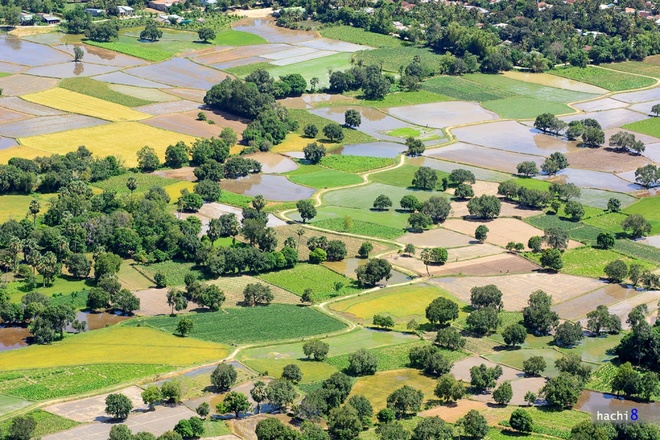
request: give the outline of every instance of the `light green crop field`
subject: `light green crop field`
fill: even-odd
[[[392,209],[385,211],[377,212],[366,209],[353,208],[336,206],[322,206],[317,209],[317,215],[314,219],[314,222],[330,219],[338,219],[342,220],[349,216],[353,222],[355,227],[357,221],[375,224],[397,229],[403,232],[403,229],[407,227],[407,220],[410,213],[399,213]],[[334,223],[335,227],[333,230],[337,230],[341,225]],[[295,219],[299,218],[296,213],[290,216]],[[384,233],[394,233],[394,231],[389,231]],[[373,236],[378,235],[366,234]],[[339,232],[343,232],[342,228]],[[341,226],[343,229],[343,222]]]
[[[430,377],[423,375],[419,370],[407,369],[392,370],[379,372],[371,376],[360,377],[354,384],[350,395],[364,395],[371,403],[376,413],[387,406],[386,399],[391,392],[399,388],[405,384],[424,392],[424,400],[432,399],[434,390],[436,385],[436,380]]]
[[[649,118],[624,125],[623,128],[640,133],[645,134],[656,137],[660,136],[660,118]]]
[[[314,188],[325,188],[338,187],[356,184],[362,182],[362,178],[354,174],[328,169],[318,165],[303,165],[297,169],[288,173],[287,176],[292,182]]]
[[[530,82],[520,81],[501,75],[493,75],[487,74],[475,73],[464,75],[466,79],[500,89],[508,91],[515,94],[529,97],[542,101],[560,103],[567,103],[596,97],[597,95],[535,84]]]
[[[459,305],[459,309],[463,309],[466,305],[448,292],[436,287],[423,284],[412,285],[390,288],[340,301],[330,304],[331,309],[344,314],[360,323],[370,325],[374,314],[383,314],[391,316],[395,320],[396,328],[404,328],[409,321],[413,319],[420,323],[428,322],[425,317],[425,309],[436,297],[442,297],[450,299]],[[467,315],[465,311],[460,311],[458,316]]]
[[[191,318],[194,326],[189,338],[185,338],[184,341],[199,339],[207,341],[242,344],[243,343],[267,342],[292,338],[301,338],[319,334],[331,333],[345,328],[345,324],[331,317],[312,308],[281,304],[271,304],[267,306],[228,308],[217,312],[197,313],[189,313],[184,315]],[[175,331],[179,318],[167,316],[153,317],[128,321],[125,325],[138,326],[147,326],[162,330],[164,335],[170,335]],[[213,359],[220,359],[226,356],[226,351],[224,355],[218,355]]]
[[[365,236],[388,239],[394,239],[404,234],[405,230],[402,228],[397,228],[351,218],[348,229],[347,224],[344,218],[327,218],[320,220],[314,220],[312,225],[325,229],[338,232],[345,232]]]
[[[104,191],[113,191],[119,194],[126,194],[131,192],[127,187],[126,183],[131,176],[136,180],[138,185],[135,191],[139,193],[148,191],[151,187],[155,186],[164,187],[178,182],[179,180],[167,178],[152,174],[136,173],[128,173],[112,177],[106,180],[94,183],[94,186]]]
[[[352,53],[339,53],[330,56],[318,58],[307,61],[281,66],[270,67],[267,69],[271,76],[276,78],[294,73],[301,74],[308,82],[315,77],[319,79],[319,87],[327,87],[329,84],[329,70],[337,71],[350,69],[351,65],[350,61]]]
[[[320,265],[306,264],[299,264],[291,269],[263,274],[258,276],[258,278],[294,293],[298,295],[302,295],[305,289],[309,288],[313,290],[315,300],[320,301],[337,296],[341,296],[355,293],[360,290],[357,286],[356,282],[325,267]],[[342,283],[343,287],[339,291],[335,291],[334,283]]]
[[[86,39],[85,44],[96,46],[155,62],[163,61],[178,53],[193,50],[199,50],[204,48],[204,43],[197,42],[198,38],[197,33],[167,29],[163,29],[163,36],[160,40],[152,42],[141,41],[138,37],[142,28],[127,28],[120,30],[118,39],[110,42],[97,42]]]
[[[395,159],[363,156],[340,155],[334,154],[332,155],[326,155],[321,159],[320,164],[325,167],[349,173],[359,173],[371,170],[387,167],[395,164]]]
[[[644,198],[624,209],[623,212],[627,214],[641,214],[652,225],[651,235],[660,234],[660,196]],[[660,125],[658,125],[658,129],[660,130]]]
[[[591,66],[585,68],[571,67],[552,69],[549,73],[559,76],[579,81],[597,86],[612,91],[620,91],[651,86],[655,83],[655,79],[622,73],[613,75],[611,71]]]
[[[608,263],[618,259],[622,260],[628,264],[638,264],[647,269],[653,269],[655,265],[648,262],[623,255],[613,250],[605,250],[586,246],[568,250],[564,253],[562,259],[565,266],[561,270],[562,273],[584,276],[595,278],[605,277],[604,268]]]
[[[59,87],[79,93],[108,101],[114,103],[129,107],[134,107],[141,106],[153,103],[152,101],[131,96],[112,90],[107,83],[99,81],[86,77],[77,77],[75,78],[65,78],[60,81]]]
[[[458,100],[471,101],[485,101],[494,100],[516,96],[513,92],[482,83],[478,83],[461,77],[449,76],[437,76],[422,83],[422,89],[451,97]]]
[[[421,167],[409,164],[404,164],[404,165],[395,169],[388,170],[370,175],[368,180],[375,182],[406,188],[411,187],[415,172]],[[438,182],[441,182],[442,177],[448,177],[449,173],[437,170],[435,170],[438,177]],[[461,166],[457,165],[455,166],[458,168]]]
[[[216,33],[216,37],[213,43],[220,46],[243,46],[259,44],[267,44],[268,42],[260,36],[252,33],[234,30],[230,30]]]
[[[36,423],[36,424],[33,434],[35,439],[36,438],[69,429],[79,425],[79,423],[69,419],[38,409],[26,413],[25,416],[31,417]],[[9,420],[0,423],[0,437],[5,438],[10,438],[9,436],[11,428],[11,421]]]
[[[363,99],[359,101],[361,105],[378,108],[384,108],[404,106],[430,103],[452,101],[451,97],[426,90],[398,92],[388,94],[381,100],[369,100]]]
[[[404,195],[413,195],[421,201],[425,201],[434,196],[441,196],[442,193],[431,191],[409,189],[399,186],[394,186],[382,183],[370,183],[370,184],[357,187],[336,190],[324,194],[322,198],[324,204],[345,207],[368,210],[372,208],[374,200],[381,194],[389,197],[392,202],[392,206],[388,211],[382,212],[371,212],[374,218],[372,221],[378,223],[376,219],[380,214],[399,209],[399,202]],[[391,176],[395,179],[394,171],[398,170],[394,170]]]
[[[643,62],[633,61],[629,61],[606,64],[601,65],[605,68],[615,70],[626,73],[630,73],[644,75],[654,77],[660,79],[660,66],[645,61]]]
[[[437,71],[439,64],[440,56],[429,49],[416,47],[389,47],[357,52],[353,56],[354,61],[361,61],[366,65],[379,65],[385,71],[398,74],[400,65],[406,66],[413,62],[413,58],[417,55],[420,59],[420,63],[432,71]]]
[[[320,34],[324,37],[356,44],[365,45],[377,48],[390,47],[399,47],[404,44],[403,40],[387,35],[370,32],[363,29],[350,26],[334,26],[321,29]]]
[[[315,124],[319,130],[319,134],[317,139],[302,138],[299,152],[308,144],[317,141],[323,143],[328,150],[338,145],[348,144],[365,143],[375,141],[374,138],[358,130],[352,129],[348,129],[342,126],[344,138],[339,144],[334,143],[322,138],[322,130],[325,126],[333,121],[299,109],[291,109],[288,113],[291,119],[298,122],[299,126],[297,134],[304,135],[304,127],[309,124]],[[281,151],[293,151],[285,149],[287,141],[291,135],[289,135],[285,141],[274,148],[272,151],[276,152]]]
[[[503,118],[518,119],[530,119],[535,118],[539,115],[545,113],[551,113],[555,115],[561,115],[574,113],[574,110],[564,104],[555,102],[551,102],[520,95],[519,97],[512,97],[499,100],[481,102],[483,107],[496,113]]]

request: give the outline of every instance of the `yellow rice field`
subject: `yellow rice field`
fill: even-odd
[[[98,118],[110,121],[135,121],[149,118],[151,115],[133,110],[128,107],[61,88],[55,88],[41,92],[22,96],[23,99],[39,104],[58,109],[64,111]]]
[[[169,196],[171,204],[176,204],[177,200],[181,195],[181,190],[186,189],[192,193],[195,185],[195,182],[185,181],[181,181],[176,183],[165,186],[164,189]]]
[[[0,371],[16,370],[27,368],[45,368],[76,365],[121,363],[142,364],[160,364],[180,366],[192,365],[224,358],[229,353],[226,345],[202,341],[190,338],[181,338],[153,329],[140,327],[134,328],[116,326],[70,336],[51,345],[34,345],[18,350],[0,353]]]
[[[50,153],[47,151],[41,150],[23,145],[18,145],[20,146],[11,147],[0,151],[0,164],[6,164],[12,157],[18,157],[28,159],[33,159],[40,156],[48,156]]]
[[[112,124],[107,124],[91,127],[44,135],[28,137],[19,139],[21,144],[45,151],[40,155],[55,154],[53,153],[64,154],[74,150],[81,145],[85,146],[96,155],[101,156],[114,155],[123,158],[127,166],[137,166],[136,154],[139,149],[147,145],[153,148],[163,161],[166,146],[182,141],[186,143],[192,143],[195,139],[193,137],[145,125],[135,122],[117,122]]]

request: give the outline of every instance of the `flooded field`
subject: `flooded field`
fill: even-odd
[[[586,93],[601,94],[606,94],[608,91],[599,87],[566,78],[564,78],[545,73],[529,73],[516,70],[510,70],[512,71],[503,72],[503,76],[516,80],[538,84],[544,86],[552,87]]]
[[[169,88],[169,85],[159,83],[146,79],[141,78],[122,72],[114,72],[108,74],[96,76],[94,79],[99,81],[145,88]]]
[[[175,101],[165,102],[147,105],[135,108],[136,111],[147,113],[155,116],[196,110],[200,109],[200,105],[198,103],[184,100],[177,100]]]
[[[227,77],[227,74],[213,69],[201,66],[183,58],[174,58],[162,63],[128,69],[125,73],[145,79],[156,81],[173,86],[205,90],[209,90],[214,85],[220,82]]]
[[[426,166],[438,170],[448,172],[458,168],[469,170],[474,174],[476,179],[481,180],[499,182],[508,180],[512,177],[507,174],[499,172],[462,164],[458,164],[453,162],[444,161],[439,159],[428,157],[419,157],[410,159],[410,163],[417,166]]]
[[[618,192],[631,192],[639,190],[641,187],[635,184],[622,179],[615,175],[597,171],[568,168],[558,173],[559,179],[552,179],[568,183],[572,183],[580,187],[589,188],[593,188]]]
[[[43,116],[64,115],[62,111],[49,107],[27,101],[17,97],[4,97],[0,102],[0,107],[35,116]]]
[[[18,145],[18,143],[15,139],[9,138],[4,138],[0,137],[0,150],[2,150],[13,147]]]
[[[24,71],[28,67],[5,62],[4,61],[0,61],[0,72],[8,73],[15,74],[13,73],[18,73]]]
[[[373,142],[371,143],[357,144],[347,145],[330,151],[330,154],[339,154],[355,156],[366,156],[386,158],[393,158],[407,149],[404,145],[390,142]]]
[[[146,61],[126,55],[102,48],[81,44],[57,46],[55,47],[62,51],[67,52],[73,56],[74,47],[78,47],[82,49],[84,53],[83,61],[86,63],[91,63],[100,64],[118,67],[129,67],[147,63]]]
[[[286,44],[262,44],[260,45],[254,45],[235,48],[215,48],[211,50],[205,51],[193,57],[196,62],[209,65],[219,68],[218,64],[231,62],[236,60],[253,58],[286,50],[293,47]]]
[[[315,104],[329,102],[344,102],[349,103],[354,99],[341,95],[333,95],[321,93],[316,94],[307,94],[301,97],[290,97],[279,101],[280,103],[288,108],[299,109],[306,109],[313,108]]]
[[[21,113],[9,110],[3,110],[0,114],[0,125],[3,124],[22,120],[32,117]]]
[[[20,74],[0,78],[0,86],[3,90],[3,96],[16,96],[44,91],[55,87],[58,80],[53,78],[41,78],[35,76]]]
[[[49,33],[34,34],[23,37],[23,39],[37,43],[49,45],[53,46],[60,45],[65,45],[79,43],[80,44],[85,35],[68,34],[61,32],[47,32]]]
[[[516,165],[521,162],[526,161],[532,161],[540,165],[544,161],[543,157],[504,151],[459,142],[443,147],[426,150],[424,155],[461,163],[467,163],[473,165],[497,170],[509,173],[517,173]]]
[[[588,311],[595,309],[596,305],[608,305],[628,299],[639,294],[636,290],[625,288],[617,284],[607,284],[607,285],[586,294],[552,306],[552,310],[558,313],[561,318],[572,320],[585,316]]]
[[[322,37],[312,40],[299,43],[300,46],[304,46],[314,48],[320,50],[326,50],[340,52],[347,52],[351,53],[356,52],[362,50],[366,50],[371,49],[371,47],[363,45],[356,44],[334,40]]]
[[[76,319],[82,322],[83,321],[87,322],[87,330],[95,330],[110,326],[129,319],[129,317],[110,313],[95,313],[78,311],[76,315]],[[67,331],[73,331],[73,328],[68,328]]]
[[[614,109],[619,108],[625,108],[630,104],[611,98],[603,98],[600,99],[589,101],[583,103],[579,103],[572,105],[575,107],[586,112],[598,111]]]
[[[233,180],[227,179],[223,180],[221,184],[222,189],[232,192],[251,196],[262,195],[268,200],[283,201],[295,201],[308,198],[316,191],[314,189],[295,184],[289,181],[286,177],[273,175],[254,174],[243,178]]]
[[[418,125],[430,127],[440,128],[462,124],[499,119],[498,115],[483,108],[477,103],[469,102],[449,101],[451,102],[432,103],[390,108],[386,111],[396,117]]]
[[[69,61],[65,63],[34,67],[24,73],[41,77],[65,78],[80,77],[85,77],[110,73],[118,70],[118,67],[82,62],[76,63]]]
[[[359,130],[372,136],[379,140],[396,141],[401,141],[401,139],[386,134],[386,133],[399,128],[411,128],[412,125],[395,118],[375,109],[367,107],[358,107],[354,109],[361,113],[361,124]],[[328,119],[340,124],[344,123],[344,112],[352,107],[347,106],[334,106],[314,109],[309,112]]]
[[[643,114],[626,109],[613,109],[604,111],[588,112],[564,117],[558,118],[566,122],[569,122],[575,120],[581,120],[587,118],[592,118],[598,121],[604,130],[611,128],[620,127],[626,124],[642,120],[647,118],[647,116]]]
[[[275,153],[269,152],[261,152],[247,156],[250,158],[259,161],[262,165],[262,172],[267,174],[270,173],[283,173],[297,169],[298,165],[292,160],[289,157]]]
[[[658,413],[660,415],[660,402],[648,403],[642,403],[624,399],[611,394],[606,394],[588,390],[583,390],[574,409],[588,413],[595,416],[599,410],[602,413],[615,413],[618,411],[625,412],[633,409],[637,409],[640,420],[657,420]]]
[[[653,116],[652,111],[653,106],[657,104],[660,104],[660,100],[654,100],[652,101],[646,102],[633,105],[629,107],[631,111],[632,110],[645,114],[649,116]]]
[[[260,18],[256,19],[249,18],[238,21],[232,28],[235,30],[252,33],[260,36],[269,42],[274,43],[296,43],[315,39],[319,35],[315,32],[298,31],[274,26],[273,19]]]
[[[534,128],[512,121],[503,121],[472,126],[456,128],[451,131],[459,140],[473,144],[520,153],[524,153],[541,156],[547,156],[554,152],[568,152],[577,149],[575,142],[565,141],[558,137],[543,134]]]
[[[178,101],[178,97],[168,93],[165,93],[157,89],[148,89],[131,86],[116,84],[109,84],[108,86],[111,90],[141,99],[158,102]]]
[[[71,61],[72,57],[65,53],[41,44],[39,44],[12,37],[0,36],[0,61],[3,61],[30,66],[36,66]]]
[[[19,138],[24,137],[56,133],[79,128],[86,128],[106,124],[109,122],[94,118],[80,115],[67,114],[65,115],[47,116],[34,118],[14,123],[0,125],[0,135]]]
[[[202,103],[206,93],[207,92],[195,89],[177,88],[172,88],[167,90],[167,93],[177,97],[191,101]]]
[[[649,101],[656,100],[660,99],[660,88],[654,88],[641,91],[622,93],[611,95],[614,99],[629,103],[636,103]]]
[[[0,327],[0,352],[17,349],[28,345],[26,340],[30,335],[29,329],[22,327]]]

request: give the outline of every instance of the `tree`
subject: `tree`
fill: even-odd
[[[480,225],[476,228],[475,233],[475,238],[478,240],[483,243],[486,240],[489,229],[484,225]]]
[[[495,308],[499,311],[503,306],[502,298],[503,294],[493,283],[485,286],[476,286],[471,289],[470,300],[472,305],[475,309],[479,309],[489,307]]]
[[[438,177],[436,171],[429,167],[421,166],[415,172],[411,183],[413,187],[426,190],[432,190],[436,188]]]
[[[452,300],[442,297],[438,297],[432,301],[426,309],[425,314],[426,318],[434,325],[443,325],[458,318],[458,304]]]
[[[544,249],[541,256],[540,261],[541,265],[546,268],[556,271],[560,270],[563,266],[562,256],[560,250],[550,248],[552,249]]]
[[[237,378],[237,374],[236,370],[232,364],[220,363],[216,368],[211,375],[211,384],[220,391],[228,391],[235,383]]]
[[[376,433],[378,434],[380,440],[410,440],[410,432],[404,428],[402,424],[397,421],[393,422],[379,425],[376,429]]]
[[[576,377],[577,377],[582,384],[586,383],[589,379],[591,374],[591,367],[583,366],[581,357],[574,353],[569,353],[555,361],[555,366],[560,372],[567,373]]]
[[[607,211],[612,212],[619,212],[621,209],[621,201],[617,198],[612,198],[608,199],[607,207]]]
[[[427,201],[423,202],[419,212],[429,216],[432,220],[434,224],[442,222],[447,218],[451,210],[451,206],[449,202],[445,197],[439,196],[431,196]]]
[[[367,264],[359,266],[355,270],[359,284],[363,286],[374,286],[383,279],[388,280],[391,276],[391,264],[385,259],[374,258],[369,260]]]
[[[569,239],[567,231],[561,228],[555,227],[547,228],[544,232],[543,241],[550,247],[556,249],[562,250],[567,248]]]
[[[126,419],[133,408],[133,404],[129,398],[122,394],[110,394],[106,397],[105,402],[106,406],[105,410],[106,414],[111,415],[115,419]]]
[[[61,264],[54,253],[49,251],[37,259],[36,268],[37,272],[42,275],[43,279],[43,283],[44,287],[47,285],[52,285],[54,279],[57,275],[61,274]]]
[[[373,204],[373,208],[377,210],[387,210],[387,208],[392,206],[392,202],[390,198],[383,194],[381,194],[374,200]]]
[[[160,167],[160,161],[154,149],[150,147],[146,146],[137,151],[138,163],[137,168],[142,172],[150,172],[154,171]]]
[[[459,331],[452,327],[446,327],[438,330],[436,336],[435,343],[441,347],[451,350],[457,350],[464,347],[466,342],[465,338],[462,337]]]
[[[375,314],[373,317],[372,324],[379,327],[384,328],[389,328],[387,329],[394,327],[394,320],[390,316],[378,314]]]
[[[176,169],[180,168],[188,164],[189,160],[187,151],[186,146],[183,142],[179,142],[176,144],[168,146],[165,152],[165,166]]]
[[[472,198],[468,203],[467,206],[470,215],[480,218],[489,219],[495,218],[499,216],[501,208],[501,202],[497,197],[485,194],[481,196]]]
[[[317,361],[322,361],[326,358],[329,351],[329,345],[326,343],[317,339],[313,339],[306,342],[303,346],[303,352],[307,358],[313,358]]]
[[[287,364],[283,369],[281,376],[282,379],[287,380],[295,384],[299,383],[302,379],[303,375],[298,365],[294,364]]]
[[[81,46],[74,46],[73,52],[74,54],[74,62],[76,62],[77,63],[82,61],[84,57],[85,52],[79,47]]]
[[[155,410],[155,403],[160,401],[162,398],[162,396],[160,388],[154,385],[149,385],[141,394],[144,403],[148,405],[151,411]]]
[[[240,418],[240,413],[249,411],[251,409],[251,405],[246,395],[242,393],[231,391],[225,395],[223,402],[225,409],[229,412],[234,412],[236,420]]]
[[[637,239],[647,235],[651,232],[651,224],[640,214],[634,214],[627,217],[622,221],[621,226],[629,235],[633,239]]]
[[[344,134],[341,125],[336,123],[332,122],[328,124],[323,128],[323,133],[326,138],[331,142],[341,142],[344,138]]]
[[[208,27],[204,27],[198,30],[198,35],[199,39],[205,43],[206,43],[216,38],[216,34],[214,30],[212,28]]]
[[[506,381],[493,391],[493,398],[496,403],[500,405],[505,405],[509,403],[513,396],[513,393],[510,381]]]
[[[318,128],[316,125],[312,124],[307,124],[304,126],[303,133],[304,131],[304,136],[310,138],[314,138],[317,136],[318,132]]]
[[[603,249],[610,249],[614,247],[615,243],[615,237],[613,233],[609,232],[601,232],[597,237],[596,242],[597,246]]]
[[[503,373],[501,366],[497,365],[491,368],[487,367],[484,363],[480,365],[470,368],[470,375],[471,379],[470,384],[476,393],[482,393],[496,385],[496,382]]]
[[[544,113],[537,116],[534,123],[534,127],[542,132],[546,133],[559,134],[555,129],[558,125],[559,121],[555,115],[551,113]]]
[[[177,333],[182,337],[184,337],[193,330],[193,321],[190,317],[184,316],[184,317],[180,318],[177,324],[175,333],[176,332]]]
[[[657,118],[660,114],[660,104],[656,104],[652,106],[651,111]]]
[[[299,214],[303,221],[305,224],[307,220],[311,220],[316,216],[317,212],[315,207],[312,201],[307,199],[304,199],[297,202],[296,206],[299,212]]]
[[[256,426],[256,435],[258,440],[298,440],[298,436],[295,430],[281,422],[280,420],[274,417],[269,417],[259,421]]]
[[[303,293],[300,300],[302,303],[306,303],[313,304],[314,302],[314,294],[312,290],[313,289],[307,288],[303,291]]]
[[[459,419],[456,423],[462,433],[468,437],[479,439],[483,438],[487,435],[489,428],[487,421],[483,415],[476,410],[470,410],[465,416]]]
[[[465,389],[461,381],[456,380],[453,374],[448,373],[441,376],[438,380],[436,387],[434,391],[434,395],[446,403],[456,401],[462,398],[465,394]]]
[[[20,416],[14,417],[11,421],[9,433],[8,440],[29,440],[32,438],[37,425],[37,423],[32,416],[27,415],[25,416]]]
[[[564,208],[564,212],[569,215],[572,221],[577,222],[581,220],[585,213],[585,210],[582,204],[576,201],[571,200],[566,203]]]
[[[270,382],[266,388],[265,392],[269,403],[277,408],[281,408],[284,409],[293,403],[298,396],[298,394],[293,384],[287,380],[276,379]]]
[[[244,296],[244,302],[247,306],[252,307],[259,305],[265,305],[269,304],[274,298],[274,294],[270,291],[270,286],[260,283],[248,283],[243,292]]]
[[[581,136],[582,140],[582,145],[589,147],[598,147],[602,145],[605,141],[605,136],[603,131],[595,127],[585,127],[584,131],[583,131]]]
[[[155,22],[150,20],[146,24],[145,28],[140,32],[139,39],[142,40],[148,40],[153,42],[158,40],[162,37],[163,33],[157,26]]]
[[[344,114],[345,122],[345,126],[352,128],[355,128],[360,126],[361,122],[361,116],[359,112],[357,110],[353,109],[347,109]]]
[[[531,161],[525,161],[517,164],[517,170],[518,174],[521,174],[527,177],[531,177],[536,175],[539,171],[535,162]]]
[[[204,202],[209,203],[216,202],[220,199],[221,195],[221,191],[220,187],[218,183],[212,180],[208,179],[204,179],[195,184],[194,189],[194,193],[200,196]]]
[[[648,164],[635,170],[635,179],[638,184],[647,188],[657,185],[660,178],[660,168],[652,164]]]
[[[311,143],[306,145],[303,150],[304,155],[305,159],[311,163],[311,164],[315,164],[319,163],[322,158],[326,155],[326,151],[325,147],[321,144],[316,142]]]
[[[328,417],[328,430],[330,435],[337,440],[352,440],[358,437],[363,428],[362,423],[356,409],[349,405],[344,406],[344,407],[332,409]]]
[[[375,355],[374,355],[363,348],[355,352],[350,354],[348,358],[349,363],[348,370],[352,376],[357,376],[372,375],[376,373],[377,369],[378,360]]]
[[[186,309],[188,305],[188,300],[185,295],[185,293],[177,289],[172,289],[168,291],[166,298],[167,298],[167,303],[171,308],[171,315],[175,315],[174,314],[175,309],[177,312]]]
[[[261,402],[265,401],[267,397],[266,390],[266,384],[261,381],[256,381],[253,386],[253,387],[250,391],[250,395],[257,405],[257,413],[260,413],[260,406]]]
[[[72,276],[76,278],[81,279],[87,278],[90,272],[91,268],[91,263],[84,254],[80,253],[73,253],[66,259],[65,264],[68,271]]]
[[[365,258],[365,259],[369,257],[369,253],[373,250],[373,245],[369,242],[363,242],[358,250],[358,256],[361,258]]]
[[[140,308],[140,300],[137,296],[127,289],[122,289],[114,296],[114,301],[112,305],[115,310],[120,311],[124,315],[130,315],[134,312]]]
[[[474,192],[472,186],[469,185],[464,183],[460,183],[455,189],[454,196],[457,198],[462,199],[466,199],[470,198],[474,196]]]
[[[531,356],[523,361],[523,371],[526,376],[538,376],[544,371],[547,366],[545,359],[541,356]]]
[[[431,225],[433,221],[431,217],[423,213],[419,212],[414,212],[409,215],[407,222],[410,226],[410,230],[414,232],[418,231],[420,232]]]
[[[162,398],[170,403],[176,403],[180,402],[182,394],[182,387],[179,381],[170,380],[164,383],[161,387]]]
[[[407,150],[405,154],[409,156],[414,157],[422,155],[425,151],[425,147],[424,143],[420,140],[413,137],[407,137],[406,142]]]
[[[424,396],[423,392],[408,385],[405,385],[396,390],[387,397],[387,407],[393,409],[397,415],[398,419],[409,415],[413,415],[420,411]]]
[[[543,240],[540,236],[532,236],[528,241],[528,246],[532,251],[533,252],[537,253],[541,251],[541,248]]]
[[[435,416],[431,417],[425,417],[419,422],[413,430],[411,440],[450,440],[454,439],[452,426],[446,423],[439,416]]]
[[[556,327],[555,335],[553,340],[556,345],[562,347],[571,347],[575,345],[584,338],[582,327],[579,322],[573,323],[566,321]]]
[[[575,376],[568,373],[562,372],[556,378],[551,378],[541,390],[541,394],[543,395],[550,406],[554,406],[560,408],[570,408],[576,404],[582,389],[582,385],[579,379]]]
[[[622,260],[618,259],[609,263],[605,266],[604,271],[610,281],[616,283],[620,283],[627,278],[628,274],[628,265]]]
[[[419,200],[414,195],[408,194],[401,198],[399,203],[401,208],[405,210],[411,211],[415,211],[421,208],[421,204]]]
[[[510,417],[509,424],[512,428],[518,431],[526,433],[531,433],[533,429],[533,422],[532,418],[527,411],[521,409],[517,409],[513,411]]]
[[[471,171],[463,169],[455,169],[450,172],[449,179],[453,184],[458,185],[462,184],[466,182],[473,184],[476,182],[475,176]]]
[[[552,297],[541,290],[537,290],[530,295],[527,302],[528,306],[523,309],[523,320],[526,327],[536,333],[544,335],[548,334],[559,322],[559,316],[549,308],[552,306]]]
[[[373,416],[373,408],[369,400],[363,395],[357,394],[348,399],[347,404],[353,407],[357,412],[359,417],[363,422],[364,425],[367,426],[371,423],[371,419]]]
[[[195,411],[202,419],[206,419],[210,412],[210,406],[208,402],[203,402],[199,405],[198,405]]]
[[[502,331],[502,336],[506,345],[511,346],[515,346],[520,345],[524,343],[526,338],[526,331],[525,327],[521,325],[516,323],[508,326]]]
[[[537,396],[536,394],[530,391],[527,391],[524,396],[524,401],[530,405],[531,407],[536,402]]]
[[[496,331],[501,321],[498,316],[497,310],[491,307],[487,307],[478,310],[472,311],[468,316],[466,320],[466,324],[469,330],[477,334],[483,335]]]
[[[394,421],[396,418],[396,413],[390,408],[384,408],[378,412],[376,416],[378,421],[383,424],[389,423]]]
[[[134,436],[133,437],[131,430],[127,426],[123,424],[115,425],[110,429],[108,440],[133,440]]]

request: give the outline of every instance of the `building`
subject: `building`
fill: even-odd
[[[126,17],[133,16],[134,14],[134,10],[132,7],[126,6],[117,6],[117,7],[119,11],[119,15],[122,17]]]
[[[165,12],[174,4],[179,3],[182,1],[180,0],[150,0],[148,4],[148,7],[156,10]]]
[[[93,17],[97,17],[102,15],[105,14],[105,10],[101,9],[93,8],[87,8],[86,7],[85,12],[89,14]]]
[[[60,18],[49,14],[41,14],[41,17],[42,21],[48,24],[59,24],[60,22]]]

